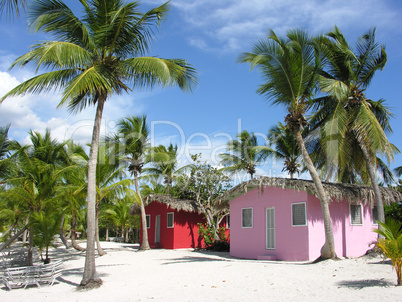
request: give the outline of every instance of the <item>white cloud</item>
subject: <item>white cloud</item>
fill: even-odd
[[[11,137],[23,143],[29,143],[29,137],[28,132],[30,129],[44,133],[45,129],[50,129],[53,137],[60,141],[68,139],[73,139],[74,141],[83,145],[91,142],[93,122],[95,114],[95,107],[89,107],[82,111],[73,115],[69,114],[66,108],[56,109],[61,98],[59,94],[50,94],[32,95],[28,94],[22,97],[10,97],[0,104],[0,114],[1,126],[11,123],[10,134]],[[109,132],[113,131],[118,120],[130,114],[135,115],[139,115],[143,113],[145,107],[142,100],[148,98],[150,93],[140,92],[135,94],[115,96],[108,100],[105,105],[101,129],[101,136],[106,136]],[[25,71],[21,70],[9,72],[1,71],[6,65],[8,67],[14,56],[6,55],[2,57],[0,53],[0,96],[4,95],[16,86],[33,75],[29,70]]]
[[[248,47],[271,28],[280,34],[284,34],[288,28],[303,28],[312,33],[319,33],[329,31],[336,25],[345,30],[357,31],[355,35],[363,34],[367,29],[376,26],[395,30],[399,30],[401,24],[400,12],[392,8],[386,1],[370,0],[357,0],[353,1],[347,0],[307,0],[303,1],[295,0],[225,0],[221,1],[207,0],[188,1],[184,0],[172,1],[172,5],[182,12],[184,20],[191,26],[187,27],[190,32],[188,40],[191,45],[207,50],[211,49],[229,51],[244,49]]]

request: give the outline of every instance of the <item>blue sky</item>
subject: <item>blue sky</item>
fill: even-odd
[[[118,119],[131,115],[146,114],[153,131],[152,140],[155,144],[167,144],[171,142],[179,144],[183,163],[187,162],[187,153],[203,153],[203,158],[216,164],[219,159],[217,155],[225,150],[225,144],[241,130],[254,131],[262,139],[269,128],[284,120],[285,108],[273,106],[255,92],[262,79],[257,70],[250,72],[248,65],[235,63],[241,52],[251,50],[252,44],[265,35],[271,28],[282,36],[289,28],[303,28],[312,34],[327,33],[337,24],[353,46],[356,38],[375,26],[377,41],[386,46],[388,62],[384,70],[377,73],[367,93],[368,97],[375,100],[383,98],[395,114],[392,124],[394,133],[388,137],[402,151],[402,141],[399,135],[402,131],[402,111],[400,92],[402,85],[402,5],[399,0],[303,0],[217,0],[172,0],[170,13],[157,34],[157,39],[151,48],[150,55],[168,58],[184,58],[198,70],[199,84],[192,94],[181,92],[178,88],[158,89],[151,91],[134,91],[129,94],[110,98],[105,107],[102,129],[103,135],[113,130]],[[76,115],[69,115],[65,108],[56,109],[60,97],[56,94],[30,95],[20,98],[9,99],[0,105],[0,125],[11,124],[10,137],[26,143],[29,129],[41,131],[50,127],[54,136],[61,140],[73,138],[76,142],[85,143],[90,141],[94,112],[92,107]],[[39,41],[49,39],[45,35],[31,33],[24,18],[9,22],[3,17],[0,23],[0,94],[3,95],[17,84],[34,75],[34,70],[29,68],[7,70],[15,58],[29,51],[29,46]],[[281,162],[272,162],[258,169],[257,173],[283,177]],[[164,2],[156,0],[141,1],[142,12]],[[402,165],[402,155],[397,155],[392,167]],[[64,1],[69,5],[76,6],[78,1]]]

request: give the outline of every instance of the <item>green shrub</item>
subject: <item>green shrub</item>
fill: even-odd
[[[385,223],[378,222],[381,228],[382,229],[374,229],[375,232],[379,234],[384,237],[378,239],[376,246],[382,253],[384,257],[384,260],[388,258],[390,259],[395,270],[397,275],[397,284],[398,286],[402,285],[402,238],[401,225],[398,221],[392,220]]]
[[[214,235],[214,231],[212,227],[208,227],[208,226],[201,223],[197,224],[199,225],[198,233],[203,239],[207,250],[222,251],[229,251],[230,246],[229,243],[229,238],[226,234],[226,228],[222,227],[218,229],[218,235],[220,239],[221,240],[215,240]]]

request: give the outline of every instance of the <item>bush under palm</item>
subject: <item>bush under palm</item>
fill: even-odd
[[[397,285],[400,286],[402,285],[402,224],[394,220],[391,220],[385,223],[378,222],[382,229],[376,229],[373,231],[379,234],[384,238],[379,238],[376,245],[379,250],[383,253],[384,259],[390,259],[395,270],[397,275]]]

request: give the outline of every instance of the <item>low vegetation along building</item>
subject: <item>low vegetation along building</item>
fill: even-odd
[[[154,194],[147,197],[146,200],[148,203],[145,207],[147,227],[149,244],[151,248],[177,249],[182,248],[204,248],[204,243],[202,238],[198,233],[199,223],[205,224],[206,220],[202,210],[198,207],[194,201],[174,199],[169,195]],[[227,220],[224,220],[220,227],[228,227]],[[229,231],[226,232],[228,236]]]
[[[320,202],[317,196],[313,182],[306,180],[261,177],[261,178],[241,183],[224,194],[221,198],[222,205],[230,201],[231,231],[230,254],[236,257],[251,259],[259,259],[297,261],[316,260],[320,255],[320,250],[325,241],[324,227]],[[331,198],[330,210],[335,242],[336,256],[349,257],[356,257],[365,254],[376,240],[377,234],[371,230],[377,227],[376,220],[377,214],[373,190],[367,186],[332,183],[324,183],[324,188]],[[395,202],[401,200],[401,195],[396,190],[381,187],[384,203]]]

